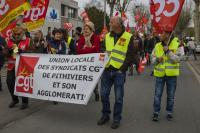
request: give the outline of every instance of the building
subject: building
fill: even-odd
[[[77,2],[73,0],[50,0],[50,1],[46,17],[46,19],[45,23],[43,27],[43,33],[46,34],[49,32],[50,32],[55,28],[59,28],[63,27],[63,24],[67,22],[67,23],[71,23],[73,24],[73,28],[72,29],[69,33],[72,35],[76,27],[78,26],[82,27],[83,24],[81,19],[78,16],[78,12],[79,8],[78,6],[78,2]]]

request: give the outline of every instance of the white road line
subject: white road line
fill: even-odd
[[[200,85],[200,76],[189,62],[187,62],[187,64],[191,71],[192,71]]]

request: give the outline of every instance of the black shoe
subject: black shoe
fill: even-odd
[[[99,96],[100,98],[99,93],[96,93],[95,96],[95,101],[98,102],[99,100]]]
[[[152,121],[156,121],[155,122],[159,121],[160,117],[159,119],[159,114],[155,113],[154,112],[152,119]]]
[[[112,129],[116,129],[120,127],[120,122],[116,122],[114,121],[111,126]]]
[[[104,117],[100,117],[102,118],[98,121],[97,125],[103,125],[107,122],[109,121],[109,117],[107,116],[108,117],[102,116]]]
[[[173,119],[173,118],[172,114],[167,114],[166,118],[167,118],[168,121],[172,121]]]
[[[27,109],[28,108],[28,104],[22,104],[20,108],[22,110]]]
[[[59,103],[55,101],[54,102],[53,100],[53,104],[56,105]]]
[[[16,107],[14,106],[20,102],[18,101],[13,101],[9,104],[9,108],[11,108]]]

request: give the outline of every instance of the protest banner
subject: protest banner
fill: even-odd
[[[39,28],[44,25],[45,20],[48,7],[49,3],[49,0],[33,0],[31,4],[31,9],[25,12],[24,15],[23,21],[26,26],[28,30],[28,31],[32,31],[38,28]]]
[[[104,53],[95,53],[97,54],[73,55],[60,55],[38,54],[22,54],[17,57],[16,66],[17,66],[16,73],[15,91],[15,95],[33,98],[54,101],[79,104],[87,104],[92,94],[94,89],[100,78],[104,70],[105,66],[108,61],[108,56]]]
[[[0,5],[0,31],[4,30],[9,24],[12,21],[27,10],[31,9],[30,8],[30,4],[26,1],[28,0],[18,0],[14,1],[14,4],[13,1],[9,0],[1,0]]]

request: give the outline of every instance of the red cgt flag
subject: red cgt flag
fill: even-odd
[[[163,31],[167,31],[172,32],[174,29],[177,23],[183,5],[185,0],[175,0],[171,1],[161,0],[150,0],[150,8],[152,23],[157,33],[161,33]]]

